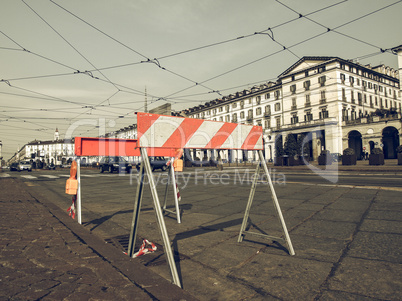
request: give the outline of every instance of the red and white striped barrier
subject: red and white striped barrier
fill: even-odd
[[[157,248],[154,243],[151,242],[146,239],[144,239],[142,244],[138,252],[134,253],[132,257],[135,258],[144,255],[148,253],[154,252],[158,249]],[[147,248],[146,245],[150,245],[152,247]]]
[[[208,149],[230,149],[259,150],[263,150],[262,130],[261,126],[222,122],[199,119],[176,117],[139,112],[137,115],[137,126],[139,147],[152,148],[185,148]]]

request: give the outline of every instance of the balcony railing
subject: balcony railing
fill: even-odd
[[[330,118],[312,120],[308,121],[301,121],[294,124],[285,125],[279,126],[281,127],[272,128],[273,133],[275,131],[276,131],[292,129],[311,127],[318,126],[330,123],[337,123],[337,121],[335,117],[328,117]]]
[[[344,120],[343,125],[352,125],[364,123],[370,123],[375,122],[388,121],[399,120],[401,119],[401,115],[400,113],[396,113],[394,114],[390,114],[382,116],[374,116],[376,115],[370,116],[360,117],[353,120]]]

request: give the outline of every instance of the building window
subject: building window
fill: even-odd
[[[303,86],[306,91],[309,90],[310,90],[310,83],[311,83],[309,79],[307,82],[306,80],[303,84]]]
[[[219,118],[219,121],[223,121],[223,117],[221,115]]]
[[[294,84],[290,86],[290,88],[291,94],[295,94],[296,92],[296,85]]]
[[[249,104],[252,104],[252,99],[251,97],[248,101]]]
[[[271,113],[271,106],[270,105],[266,105],[265,108],[265,115],[270,115]]]
[[[329,117],[329,112],[328,114],[327,108],[323,108],[322,108],[320,113],[319,111],[319,119],[324,119]]]
[[[267,118],[265,121],[265,128],[268,128],[268,130],[271,126],[271,122],[270,118]]]
[[[354,103],[355,103],[354,95],[354,91],[352,89],[351,94],[351,102]]]
[[[320,103],[324,103],[326,100],[326,93],[325,92],[327,91],[324,90],[320,92]]]
[[[276,127],[278,130],[281,126],[281,124],[280,117],[277,117],[276,120]]]
[[[293,97],[292,99],[292,103],[291,110],[296,110],[297,109],[296,98],[297,97]]]
[[[346,92],[345,88],[342,88],[342,101],[346,101],[345,102],[347,101],[346,96]]]
[[[367,103],[367,95],[365,94],[363,95],[364,99],[364,103]]]
[[[253,117],[253,110],[252,109],[248,110],[247,120],[248,119],[252,119]]]
[[[256,110],[256,115],[258,116],[262,114],[262,110],[261,107],[258,107]]]
[[[293,114],[295,115],[292,115],[291,120],[291,124],[295,124],[298,123],[298,118],[297,114]]]
[[[361,105],[362,105],[362,95],[359,91],[357,95],[358,95],[358,104]]]
[[[281,108],[280,103],[275,103],[275,111],[280,111]]]
[[[326,81],[326,76],[322,76],[318,78],[318,83],[321,85],[319,86],[324,86]]]
[[[235,102],[232,104],[232,108],[236,108],[237,106],[237,102]]]
[[[229,112],[230,108],[230,106],[228,105],[226,105],[226,112]]]
[[[305,95],[305,107],[310,107],[311,105],[310,98],[310,94],[306,94],[308,95]]]
[[[261,102],[261,96],[257,96],[256,99],[256,103],[258,106]]]
[[[223,107],[219,107],[219,112],[223,112]]]
[[[305,71],[305,77],[308,77],[309,75],[309,71]]]
[[[342,112],[342,121],[348,121],[348,112],[346,107],[343,107]]]
[[[240,103],[240,108],[243,109],[244,107],[244,100],[241,100]]]
[[[243,111],[241,112],[240,113],[240,118],[243,119],[244,119],[245,115],[244,111]]]
[[[307,111],[304,117],[304,119],[306,122],[314,120],[313,119],[313,113],[312,115],[311,111]]]
[[[354,82],[354,78],[355,77],[351,76],[349,78],[350,85],[353,86]]]
[[[232,116],[232,122],[236,123],[237,121],[237,113],[233,113]]]
[[[280,90],[276,90],[274,93],[276,101],[277,100],[278,100],[280,96]]]
[[[355,120],[356,118],[356,112],[354,107],[352,107],[351,112],[351,120]]]
[[[214,117],[216,114],[217,110],[215,109],[212,110]]]
[[[345,74],[341,73],[341,83],[344,84],[345,82],[345,78],[346,78]]]
[[[268,94],[265,94],[265,99],[269,99],[270,97],[270,93],[266,93]]]

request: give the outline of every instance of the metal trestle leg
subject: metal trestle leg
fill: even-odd
[[[238,239],[238,242],[241,242],[246,233],[252,235],[261,236],[275,240],[283,240],[286,242],[290,256],[295,254],[285,222],[274,188],[262,151],[260,149],[259,154],[259,160],[260,162],[257,167],[255,172],[253,181],[250,193],[243,220]],[[259,173],[260,169],[260,165],[262,165],[265,174],[267,178],[274,205],[280,222],[282,227],[285,238],[276,237],[255,232],[247,231],[246,232],[246,228],[256,188]]]

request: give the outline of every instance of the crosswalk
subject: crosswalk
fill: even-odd
[[[50,174],[33,175],[29,174],[13,173],[2,172],[1,174],[0,172],[0,178],[10,178],[8,177],[27,179],[27,180],[48,179],[58,179],[63,178],[65,179],[70,177],[70,175],[68,174],[48,175]],[[82,179],[83,178],[87,178],[106,177],[115,177],[119,175],[115,174],[81,174]],[[123,176],[130,176],[130,175],[123,174],[125,175]],[[137,176],[136,174],[135,174],[131,176]]]

